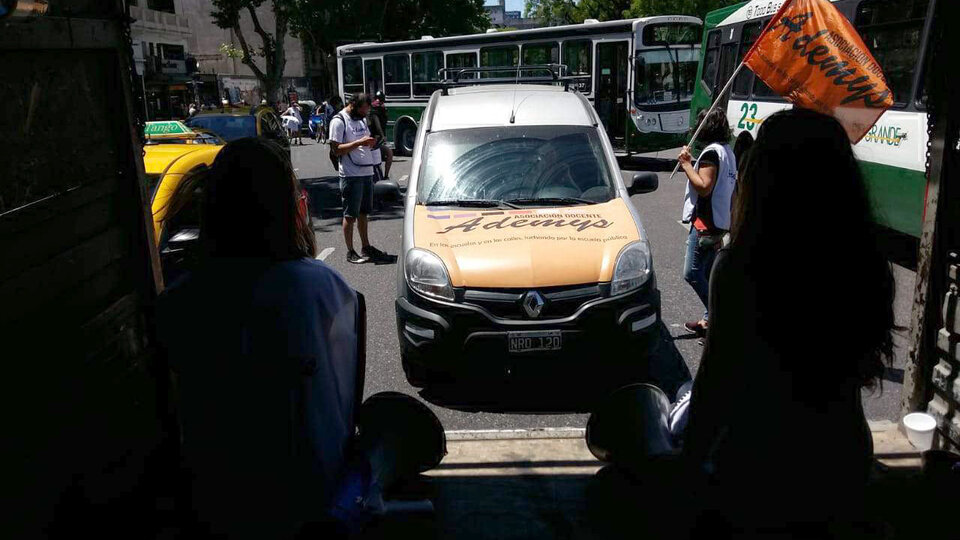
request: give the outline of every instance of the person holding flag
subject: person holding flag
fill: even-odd
[[[708,113],[701,111],[698,124],[702,132],[700,142],[706,146],[696,161],[692,159],[689,147],[685,147],[677,158],[688,179],[684,199],[682,222],[690,225],[684,264],[684,278],[692,287],[706,309],[708,302],[709,278],[717,250],[721,247],[723,234],[730,228],[732,198],[736,187],[737,162],[729,143],[731,131],[724,110],[715,108]],[[685,328],[701,337],[706,335],[708,314],[706,310],[700,320],[685,322]]]

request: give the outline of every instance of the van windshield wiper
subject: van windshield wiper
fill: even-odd
[[[453,200],[445,200],[429,201],[423,204],[426,206],[447,206],[466,207],[489,208],[505,206],[514,207],[514,205],[504,201],[499,200],[477,199],[457,199]]]
[[[549,204],[560,205],[578,205],[580,204],[593,205],[599,202],[580,198],[570,197],[544,197],[540,198],[520,198],[510,199],[504,202],[519,205]]]

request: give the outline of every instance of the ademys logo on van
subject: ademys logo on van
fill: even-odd
[[[624,246],[640,239],[638,229],[623,199],[617,198],[605,203],[572,207],[486,211],[439,210],[421,206],[416,207],[414,228],[415,246],[429,250],[439,256],[447,268],[453,286],[494,287],[531,287],[603,282],[611,280],[617,256]]]

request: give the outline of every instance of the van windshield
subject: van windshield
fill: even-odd
[[[616,192],[604,155],[602,143],[596,129],[580,126],[517,126],[478,128],[435,132],[427,135],[419,178],[418,197],[422,204],[432,204],[494,201],[510,204],[586,204],[606,202],[614,197]]]

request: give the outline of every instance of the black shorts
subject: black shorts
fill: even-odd
[[[373,209],[373,180],[372,176],[355,176],[351,177],[340,177],[340,185],[343,208],[345,217],[353,218],[371,213]]]

